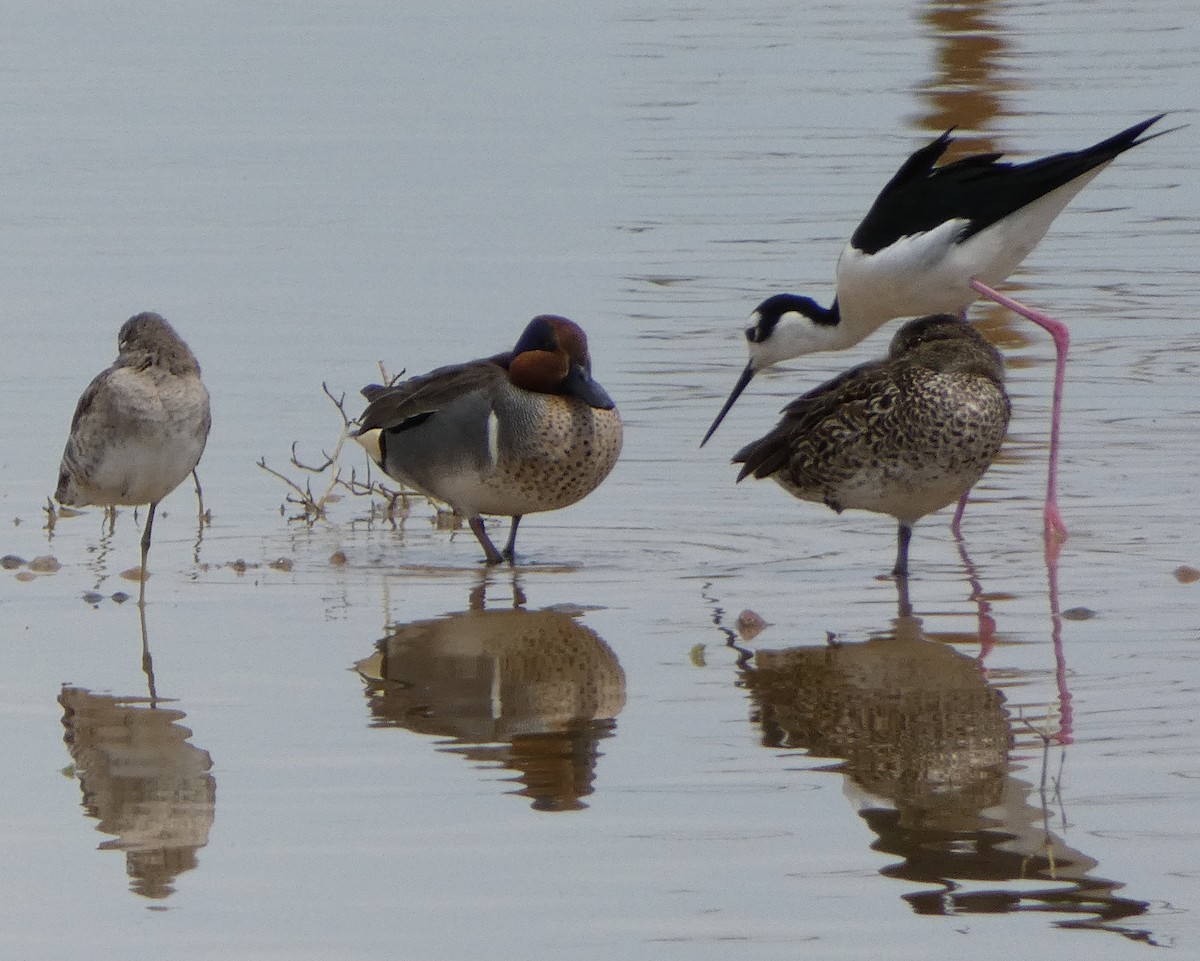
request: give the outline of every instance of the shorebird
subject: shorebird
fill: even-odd
[[[209,394],[201,380],[200,366],[191,350],[164,318],[154,312],[136,314],[122,325],[118,337],[118,357],[112,365],[93,379],[78,401],[60,467],[55,499],[65,506],[149,505],[141,543],[143,591],[153,522],[158,503],[194,471],[205,447],[211,424]]]
[[[894,336],[887,358],[854,367],[785,406],[780,423],[764,437],[742,448],[732,460],[743,465],[738,477],[772,478],[796,498],[825,504],[837,512],[853,508],[891,515],[898,521],[898,546],[893,575],[907,578],[909,541],[915,521],[957,500],[981,478],[1000,449],[1009,422],[1010,404],[1003,385],[1003,362],[999,353],[971,326],[952,315],[935,315],[907,322]]]
[[[568,507],[596,489],[616,464],[622,445],[622,423],[615,404],[592,376],[586,336],[577,324],[559,316],[541,315],[530,321],[512,351],[488,358],[441,368],[392,386],[371,385],[362,389],[369,403],[360,420],[357,439],[386,474],[448,505],[467,519],[490,564],[513,560],[517,528],[523,515]],[[511,532],[504,550],[499,552],[488,537],[482,519],[481,514],[512,516]]]
[[[825,308],[808,297],[785,293],[768,298],[755,309],[746,333],[750,360],[702,442],[703,447],[758,370],[810,353],[844,349],[865,338],[890,319],[935,313],[965,314],[965,309],[982,295],[1043,327],[1055,339],[1056,357],[1045,522],[1046,534],[1066,535],[1057,506],[1056,487],[1059,421],[1069,334],[1065,325],[999,293],[993,288],[1009,276],[1040,241],[1066,204],[1122,152],[1171,130],[1141,137],[1162,113],[1087,148],[1023,163],[1000,162],[1000,153],[978,154],[936,167],[952,141],[950,130],[914,153],[884,187],[838,259],[835,301]]]

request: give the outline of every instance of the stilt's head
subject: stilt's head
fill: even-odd
[[[832,308],[823,308],[810,298],[791,294],[778,294],[762,302],[750,316],[751,325],[745,330],[749,359],[733,390],[701,442],[701,448],[707,442],[757,372],[778,363],[811,353],[837,348],[839,316],[836,300]]]
[[[793,294],[778,294],[762,302],[750,316],[751,324],[745,332],[751,366],[757,371],[794,358],[842,346],[838,333],[840,317],[837,301],[829,308],[823,307],[810,298]]]

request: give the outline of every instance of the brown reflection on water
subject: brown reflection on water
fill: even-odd
[[[98,695],[79,687],[63,686],[58,699],[63,709],[64,737],[80,783],[83,807],[88,815],[98,820],[97,829],[113,837],[99,845],[99,849],[125,851],[127,873],[131,879],[131,890],[150,899],[163,899],[173,893],[176,877],[197,867],[197,851],[206,845],[215,814],[215,780],[209,772],[212,765],[210,754],[188,742],[192,732],[178,723],[186,717],[183,711],[163,708],[155,697]]]
[[[483,609],[481,594],[474,594],[472,610],[396,626],[377,645],[377,652],[355,665],[366,684],[366,694],[374,726],[404,728],[414,732],[451,738],[442,748],[476,762],[500,765],[515,771],[522,786],[516,793],[532,799],[535,811],[579,810],[587,806],[580,799],[592,793],[599,741],[611,735],[625,702],[625,677],[614,653],[595,632],[579,623],[576,615],[557,610]]]
[[[1015,78],[1004,70],[1007,48],[1005,33],[990,15],[994,0],[932,0],[924,6],[920,18],[935,46],[934,75],[916,91],[923,102],[923,111],[912,118],[911,125],[918,131],[935,135],[956,127],[956,137],[948,156],[952,158],[967,153],[993,152],[998,149],[991,137],[984,132],[1005,109],[1004,94],[1016,87]]]
[[[953,128],[955,133],[944,162],[972,154],[1003,152],[988,130],[1005,110],[1005,94],[1019,87],[1015,76],[1005,68],[1010,61],[1005,32],[992,15],[994,0],[932,0],[925,4],[919,17],[934,48],[934,74],[915,90],[923,108],[909,119],[909,126],[918,134],[935,136]],[[995,346],[1016,343],[1026,346],[1029,338],[1013,332],[1012,314],[990,301],[978,301],[972,308],[971,319]]]
[[[988,683],[979,661],[925,635],[916,617],[900,616],[891,629],[863,643],[830,643],[745,654],[739,679],[753,698],[753,721],[761,726],[763,746],[843,759],[833,769],[847,776],[861,816],[878,836],[871,848],[900,858],[880,871],[884,876],[920,883],[921,889],[902,895],[917,913],[948,914],[1042,911],[1070,916],[1059,925],[1113,930],[1137,940],[1150,940],[1149,932],[1114,923],[1145,913],[1149,903],[1116,896],[1121,884],[1090,874],[1098,862],[1066,844],[1050,827],[1045,783],[1040,792],[1012,775],[1013,732],[1002,694]]]

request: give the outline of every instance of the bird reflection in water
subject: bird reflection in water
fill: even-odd
[[[1013,51],[1010,37],[998,21],[1005,11],[993,0],[931,0],[921,7],[918,16],[932,47],[933,71],[916,90],[920,103],[920,111],[908,119],[910,129],[916,134],[936,136],[949,129],[955,129],[956,142],[949,155],[1002,152],[1003,148],[986,130],[1011,109],[1010,101],[1022,85],[1016,66],[1022,60]]]
[[[113,838],[100,844],[100,850],[123,850],[132,891],[149,899],[163,899],[172,894],[177,877],[197,866],[197,851],[206,845],[215,814],[215,781],[210,772],[212,762],[209,753],[189,743],[191,732],[179,723],[186,716],[182,711],[160,707],[156,698],[100,695],[78,687],[63,686],[58,699],[63,709],[64,738],[79,779],[85,813],[98,820],[97,829]]]
[[[625,704],[625,677],[614,653],[596,633],[578,622],[579,611],[523,609],[524,596],[514,577],[513,608],[486,610],[484,596],[485,580],[472,593],[468,611],[394,626],[377,644],[376,652],[358,663],[374,726],[399,728],[449,739],[439,749],[462,755],[470,761],[515,770],[521,787],[515,793],[532,799],[532,807],[540,812],[585,809],[582,798],[592,793],[599,742],[613,733],[616,717]]]
[[[1150,932],[1117,924],[1146,912],[1149,903],[1117,896],[1121,884],[1091,874],[1097,862],[1053,833],[1045,792],[1013,776],[1014,730],[1001,692],[988,683],[979,661],[922,633],[920,620],[902,612],[891,629],[860,643],[840,642],[742,653],[740,683],[749,691],[764,746],[843,760],[831,769],[846,775],[847,793],[877,837],[871,848],[900,858],[880,871],[884,876],[919,883],[922,889],[902,896],[918,913],[939,915],[1036,911],[1068,916],[1059,926],[1116,931],[1135,940],[1151,941]],[[1055,738],[1049,734],[1035,740],[1047,750]]]
[[[63,709],[64,738],[80,783],[85,812],[98,821],[97,829],[114,837],[100,844],[100,850],[123,850],[133,892],[160,901],[172,894],[178,876],[197,867],[197,851],[206,845],[215,814],[215,785],[210,754],[188,742],[192,732],[180,724],[186,713],[164,707],[157,693],[146,623],[145,604],[139,604],[141,666],[146,679],[147,695],[116,696],[96,694],[80,687],[63,685],[58,700]]]

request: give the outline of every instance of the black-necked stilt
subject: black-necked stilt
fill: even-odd
[[[166,320],[156,313],[145,312],[128,319],[118,332],[118,359],[91,382],[78,401],[62,460],[55,497],[63,506],[149,505],[141,543],[143,591],[153,521],[158,503],[194,471],[205,447],[211,424],[209,398],[194,354]]]
[[[586,336],[579,326],[564,318],[545,315],[532,319],[512,351],[491,358],[442,368],[390,387],[371,385],[362,390],[370,403],[361,418],[357,439],[384,472],[451,506],[467,519],[490,564],[513,559],[517,527],[523,514],[564,508],[592,493],[615,466],[623,443],[621,418],[608,394],[592,378]],[[512,528],[504,552],[497,551],[483,527],[482,514],[512,516]]]
[[[935,315],[908,322],[896,333],[886,359],[854,367],[787,405],[780,423],[767,435],[741,449],[732,460],[743,465],[738,477],[772,478],[797,498],[825,504],[838,512],[852,507],[890,515],[899,522],[895,576],[907,577],[910,532],[915,521],[957,500],[980,479],[999,451],[1008,426],[1010,406],[1003,384],[1003,360],[974,328],[952,315]]]
[[[1059,414],[1069,335],[1066,326],[997,292],[993,287],[1009,276],[1037,244],[1066,204],[1119,154],[1162,133],[1141,137],[1161,113],[1088,148],[1018,164],[1001,162],[999,153],[980,154],[935,167],[951,143],[950,130],[913,154],[885,186],[837,261],[836,298],[828,309],[807,297],[784,293],[767,299],[751,314],[752,326],[746,330],[750,360],[701,444],[707,441],[755,374],[768,366],[813,352],[842,349],[860,341],[890,319],[939,312],[959,314],[982,295],[1045,328],[1054,339],[1057,353],[1046,509],[1046,533],[1066,534],[1055,501]]]

